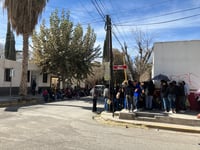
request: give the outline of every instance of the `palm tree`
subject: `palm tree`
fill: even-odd
[[[23,37],[23,52],[22,71],[21,80],[20,84],[19,95],[23,96],[23,97],[27,96],[27,81],[28,61],[28,52],[29,52],[28,48],[29,42],[28,40],[30,35],[32,35],[32,33],[37,23],[38,19],[38,18],[41,14],[48,1],[49,0],[5,0],[4,3],[4,8],[7,10],[8,18],[12,26],[13,30],[15,30],[18,36],[20,33]]]

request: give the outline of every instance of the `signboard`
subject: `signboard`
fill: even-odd
[[[125,65],[114,65],[113,68],[113,70],[122,70],[127,69],[127,66]]]
[[[110,79],[110,62],[104,62],[104,79],[105,81],[109,81]]]

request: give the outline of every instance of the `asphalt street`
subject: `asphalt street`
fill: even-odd
[[[126,126],[122,125],[108,124],[98,119],[98,114],[92,112],[91,110],[92,103],[91,99],[81,99],[79,100],[70,100],[62,101],[40,105],[36,105],[24,107],[16,107],[0,108],[0,150],[123,150],[121,149],[130,150],[136,149],[137,150],[183,150],[200,150],[200,134],[195,134],[185,133],[168,131],[135,127],[133,126]],[[98,103],[98,111],[102,110],[103,106],[103,103]]]

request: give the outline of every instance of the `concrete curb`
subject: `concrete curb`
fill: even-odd
[[[41,100],[36,98],[37,99],[32,98],[34,99],[21,100],[17,100],[17,99],[10,101],[1,101],[0,104],[0,108],[5,107],[11,107],[20,106],[24,106],[33,105],[40,104],[43,102]]]
[[[181,125],[165,123],[152,122],[133,120],[122,120],[117,118],[113,118],[111,113],[110,115],[106,114],[106,116],[104,112],[100,114],[100,117],[105,121],[115,122],[125,125],[132,125],[145,127],[149,128],[160,129],[174,131],[184,132],[193,133],[200,133],[200,127],[195,127],[191,126]]]

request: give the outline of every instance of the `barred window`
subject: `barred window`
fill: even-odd
[[[47,73],[43,73],[43,83],[47,83],[48,75]]]
[[[27,82],[30,82],[30,70],[28,70],[27,73]]]
[[[9,83],[11,80],[11,68],[5,68],[4,77],[4,81],[8,81]]]

